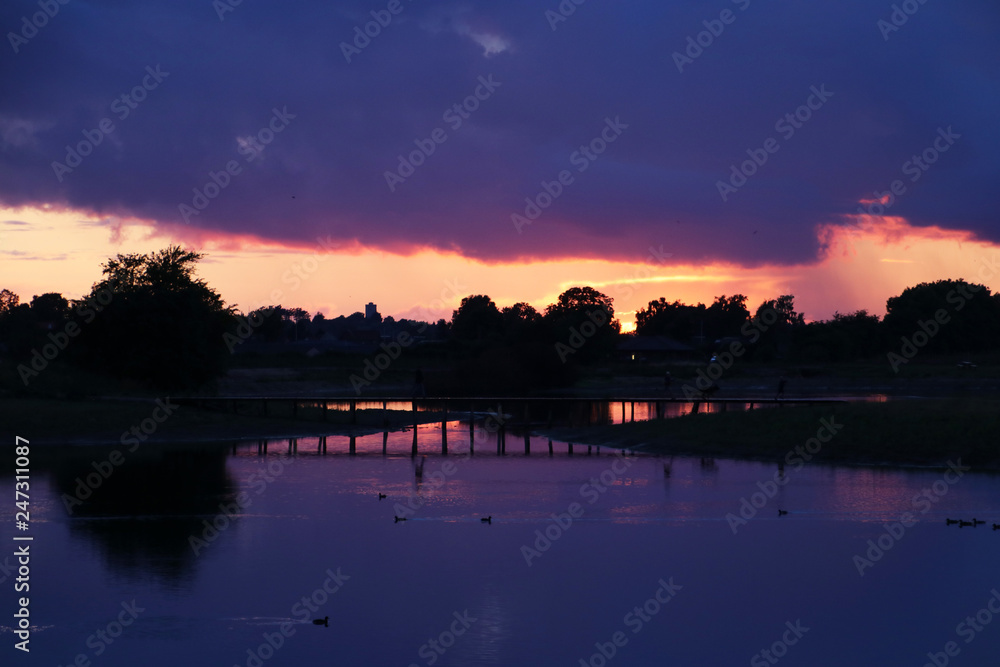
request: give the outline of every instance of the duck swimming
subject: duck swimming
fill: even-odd
[[[492,520],[492,516],[490,514],[490,516],[482,518],[481,517],[481,522],[491,524]]]
[[[397,523],[402,521],[406,521],[408,519],[405,517],[394,516],[394,523]]]
[[[378,498],[379,500],[387,498],[387,495],[379,492],[378,494]]]
[[[327,616],[322,619],[314,619],[313,622],[314,625],[321,625],[325,627],[329,627],[328,626],[329,617]]]

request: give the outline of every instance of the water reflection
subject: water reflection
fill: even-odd
[[[196,560],[188,538],[203,533],[203,521],[219,514],[221,505],[232,506],[238,490],[227,468],[227,446],[200,446],[196,448],[169,448],[131,453],[116,467],[109,462],[110,451],[102,448],[76,448],[67,450],[53,462],[51,478],[60,504],[68,517],[71,536],[99,549],[111,571],[126,578],[145,579],[151,577],[172,585],[192,580]]]
[[[944,525],[946,515],[1000,521],[996,477],[968,473],[862,578],[852,562],[942,473],[812,465],[783,471],[776,464],[715,458],[629,456],[627,469],[609,482],[591,504],[581,492],[618,460],[615,451],[570,445],[528,435],[528,451],[519,445],[524,435],[511,430],[506,455],[496,455],[498,433],[470,431],[468,422],[451,421],[417,428],[418,456],[411,456],[412,431],[356,436],[352,456],[348,437],[329,437],[325,454],[317,439],[272,440],[265,455],[255,439],[232,446],[141,450],[117,468],[83,504],[68,510],[62,501],[108,452],[85,449],[59,456],[51,468],[51,489],[39,489],[41,574],[34,604],[47,625],[34,658],[41,664],[66,664],[123,601],[136,598],[147,611],[100,659],[100,665],[238,664],[289,616],[292,605],[320,585],[328,569],[341,567],[351,580],[312,617],[330,617],[329,629],[304,623],[268,664],[427,664],[418,650],[466,609],[478,619],[436,665],[577,664],[622,626],[623,615],[648,598],[662,576],[686,587],[642,633],[631,637],[614,664],[746,664],[790,620],[801,618],[812,630],[782,664],[916,664],[952,636],[955,624],[986,601],[1000,550],[1000,532]],[[197,558],[187,540],[224,503],[243,493],[254,503]],[[529,568],[520,550],[575,502],[586,510]],[[735,536],[725,517],[776,475],[787,482]],[[988,664],[1000,646],[1000,634],[988,629],[963,651],[963,664]],[[395,524],[392,516],[417,497],[408,522]],[[0,480],[0,492],[12,497],[10,477]]]

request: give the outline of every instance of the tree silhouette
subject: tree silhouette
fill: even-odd
[[[471,295],[463,299],[458,309],[453,312],[451,331],[454,339],[465,342],[483,341],[500,336],[503,317],[494,302],[487,295]]]
[[[640,335],[665,335],[680,341],[689,341],[702,333],[706,316],[706,307],[700,303],[696,306],[685,304],[677,300],[668,303],[665,298],[661,297],[657,300],[650,301],[646,309],[640,308],[636,314],[636,332]]]
[[[574,361],[591,362],[607,357],[614,351],[621,325],[614,317],[613,299],[591,287],[572,287],[559,295],[556,303],[547,307],[543,320],[557,349],[562,351],[559,356],[564,360],[569,359],[570,349]]]
[[[514,344],[532,341],[536,342],[540,339],[542,316],[534,307],[524,302],[518,302],[501,310],[504,335],[507,341]]]
[[[252,335],[259,340],[267,342],[275,342],[280,340],[282,336],[284,325],[282,314],[284,312],[281,305],[261,307],[250,312],[247,316],[248,321],[254,324],[253,333]]]
[[[546,317],[561,317],[569,314],[582,312],[595,309],[603,309],[611,320],[614,316],[613,299],[591,287],[585,286],[583,287],[572,287],[560,294],[556,303],[548,306],[545,312]]]
[[[30,306],[32,313],[37,321],[41,323],[54,324],[65,321],[68,317],[70,313],[70,309],[68,300],[58,293],[47,293],[39,296],[33,296]]]
[[[772,319],[772,315],[765,315],[769,312],[777,316],[777,320],[772,326],[780,328],[795,326],[799,326],[804,324],[804,315],[794,310],[794,295],[781,295],[775,300],[768,300],[763,302],[756,311],[755,316],[758,320],[768,320]]]
[[[911,338],[918,333],[928,336],[928,341],[921,348],[927,351],[951,353],[976,351],[995,347],[1000,336],[1000,301],[991,297],[989,287],[958,280],[940,280],[932,283],[922,283],[905,289],[900,295],[887,299],[887,313],[883,321],[889,338],[890,349],[899,349],[903,338]]]
[[[2,289],[0,292],[0,316],[2,316],[10,311],[19,305],[20,300],[18,295],[7,289]]]
[[[882,324],[877,316],[871,315],[864,309],[848,314],[835,313],[832,320],[813,322],[806,325],[798,343],[800,357],[806,361],[842,362],[872,357],[883,351],[885,342]]]
[[[229,353],[222,336],[235,325],[232,310],[225,305],[219,294],[194,275],[197,263],[203,255],[174,246],[148,254],[120,254],[103,265],[102,280],[95,284],[88,296],[74,304],[76,312],[89,312],[90,321],[84,316],[79,343],[72,348],[80,362],[116,377],[130,379],[158,388],[187,388],[199,386],[221,375],[225,368]]]
[[[788,358],[793,352],[797,336],[805,328],[804,315],[794,310],[794,295],[782,295],[775,299],[763,301],[755,313],[755,319],[762,332],[754,353],[758,358],[766,361],[775,358]]]
[[[715,302],[705,310],[705,327],[706,335],[713,339],[739,335],[740,330],[750,317],[750,313],[746,306],[747,297],[741,294],[737,294],[730,297],[724,295],[716,297]]]

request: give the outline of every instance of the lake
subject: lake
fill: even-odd
[[[14,546],[9,536],[1,558],[5,607],[3,664],[58,665],[418,665],[925,665],[996,665],[1000,650],[1000,530],[1000,478],[955,467],[949,470],[908,470],[786,465],[716,459],[633,455],[556,443],[533,437],[526,456],[521,436],[508,435],[505,455],[498,456],[495,435],[477,430],[474,456],[469,456],[469,425],[448,422],[448,456],[440,455],[441,425],[419,426],[420,457],[409,456],[413,432],[390,433],[384,457],[382,434],[356,438],[356,455],[347,454],[346,438],[332,438],[325,456],[314,439],[301,439],[291,456],[287,442],[271,442],[265,455],[256,444],[139,449],[110,466],[107,448],[71,448],[58,464],[33,463],[31,482],[30,656],[14,650]],[[0,507],[5,536],[15,532],[13,501]],[[14,481],[8,470],[0,482],[0,497],[14,498]],[[946,525],[946,518],[986,520],[979,526]],[[311,623],[328,616],[328,627]]]

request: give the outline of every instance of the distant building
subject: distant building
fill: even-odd
[[[623,336],[617,346],[619,357],[625,360],[639,361],[672,360],[691,358],[697,355],[696,349],[666,336],[645,336],[633,335],[628,337]]]
[[[376,304],[369,302],[365,307],[365,319],[366,323],[380,323],[382,320],[382,316],[378,313]]]

